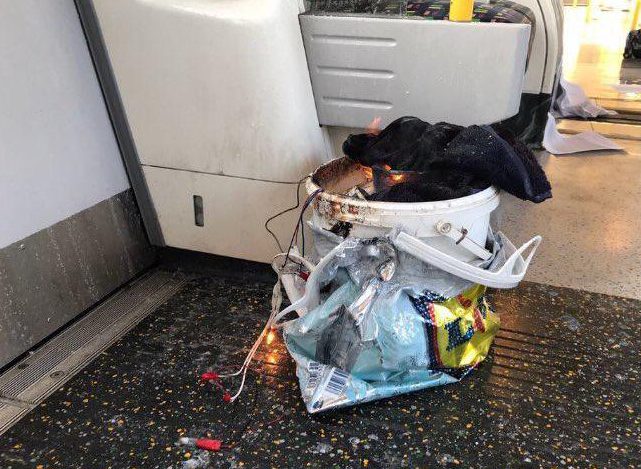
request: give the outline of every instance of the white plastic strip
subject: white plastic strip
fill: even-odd
[[[476,267],[446,254],[426,244],[419,239],[401,231],[392,241],[397,248],[419,259],[444,271],[469,281],[495,288],[503,289],[516,287],[524,277],[535,252],[542,240],[542,236],[536,236],[515,251],[500,269],[495,272]],[[524,261],[522,254],[531,247],[531,252]]]

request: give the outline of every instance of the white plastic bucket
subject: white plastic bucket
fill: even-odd
[[[292,304],[276,315],[272,324],[279,328],[281,319],[294,310],[302,316],[320,304],[320,287],[325,270],[350,240],[334,239],[328,243],[322,230],[331,231],[338,226],[343,237],[368,238],[386,235],[396,228],[401,228],[388,237],[397,250],[399,264],[396,273],[406,270],[415,277],[434,280],[448,274],[467,281],[497,288],[513,288],[522,280],[542,238],[536,235],[517,250],[500,232],[496,234],[502,241],[501,250],[505,258],[502,264],[490,269],[479,266],[478,258],[489,259],[494,255],[484,250],[490,229],[490,214],[499,204],[499,192],[494,186],[470,196],[444,201],[417,203],[372,202],[343,195],[357,185],[367,184],[369,180],[366,169],[344,157],[330,161],[317,169],[305,184],[309,196],[314,195],[312,220],[315,238],[322,248],[317,245],[318,263],[310,271],[303,290],[297,290],[292,282],[296,274],[283,274],[282,278]],[[295,252],[292,256],[303,262],[307,261]],[[290,257],[290,253],[282,253],[282,257]],[[490,257],[480,257],[487,253]],[[527,258],[522,256],[529,251]]]
[[[446,254],[464,262],[468,262],[478,258],[477,256],[451,238],[438,231],[437,225],[448,222],[455,229],[466,232],[465,237],[481,247],[485,246],[489,228],[491,212],[498,207],[500,199],[499,191],[494,187],[490,187],[478,193],[465,197],[443,201],[414,203],[397,203],[368,201],[342,195],[348,190],[358,184],[367,183],[368,177],[363,167],[345,158],[340,158],[331,161],[318,168],[306,184],[306,190],[310,195],[322,188],[313,203],[312,223],[319,228],[330,230],[339,222],[350,223],[349,236],[361,238],[368,238],[385,235],[395,227],[402,227],[403,231]]]

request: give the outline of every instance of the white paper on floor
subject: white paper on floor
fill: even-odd
[[[623,148],[611,140],[593,131],[588,131],[573,135],[562,135],[557,131],[555,118],[548,112],[548,119],[546,124],[543,142],[544,148],[549,152],[556,155],[560,155],[597,150],[623,150]]]
[[[620,93],[627,94],[641,94],[641,84],[624,84],[626,83],[622,84],[611,85],[614,89]]]
[[[578,85],[567,81],[561,77],[560,82],[562,91],[555,104],[553,113],[557,117],[574,117],[593,118],[601,116],[616,115],[616,111],[608,110],[598,106],[595,102],[588,98],[582,88]]]

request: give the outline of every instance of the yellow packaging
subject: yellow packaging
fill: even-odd
[[[487,303],[484,295],[485,287],[477,285],[464,293],[443,302],[433,302],[429,309],[429,313],[433,327],[432,334],[436,336],[433,359],[441,366],[447,368],[457,368],[473,366],[484,360],[488,353],[494,337],[500,326],[500,320]]]

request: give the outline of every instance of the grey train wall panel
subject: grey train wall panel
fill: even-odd
[[[0,366],[7,363],[42,340],[142,271],[154,260],[154,253],[145,236],[140,216],[131,190],[127,190],[0,250]]]
[[[153,261],[153,252],[147,240],[125,168],[74,1],[47,2],[36,0],[0,1],[0,100],[6,112],[0,113],[0,280],[0,368],[25,352],[139,273]]]

